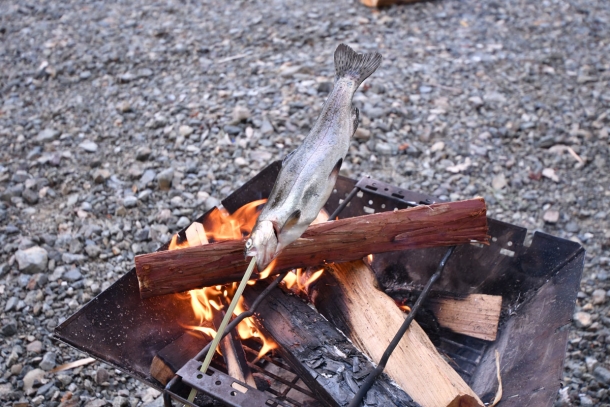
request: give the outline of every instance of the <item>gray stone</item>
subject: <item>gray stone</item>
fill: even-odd
[[[15,257],[18,263],[20,271],[27,274],[33,274],[46,271],[48,262],[48,253],[43,247],[35,246],[24,250],[19,250],[15,253]]]
[[[84,255],[80,254],[67,253],[63,253],[61,258],[64,263],[69,264],[78,263],[82,262],[86,260],[86,258]]]
[[[86,245],[85,247],[85,251],[89,257],[94,258],[96,258],[100,255],[101,251],[100,247],[94,244],[90,244],[92,245]]]
[[[136,151],[136,160],[141,161],[147,161],[150,156],[152,152],[150,148],[149,148],[145,146],[138,148]]]
[[[89,153],[93,153],[97,152],[98,148],[98,145],[94,142],[89,140],[85,140],[79,144],[79,147],[85,151]]]
[[[156,176],[156,172],[155,171],[151,169],[146,169],[148,170],[145,170],[140,179],[139,182],[142,187],[144,187],[154,180]]]
[[[28,204],[33,205],[37,203],[39,199],[38,193],[35,191],[31,189],[25,189],[22,193],[23,198]]]
[[[610,385],[610,370],[602,366],[598,366],[593,370],[593,374],[597,380],[607,385]]]
[[[53,271],[53,272],[48,278],[50,282],[56,281],[62,277],[66,270],[67,269],[63,266],[57,266]]]
[[[56,366],[56,353],[54,352],[48,352],[44,354],[44,355],[41,362],[39,364],[39,368],[43,370],[48,371],[52,369]]]
[[[274,129],[271,123],[267,120],[263,120],[261,126],[260,130],[263,135],[269,135],[273,133],[274,133]]]
[[[127,208],[131,208],[136,206],[138,201],[137,197],[133,196],[128,196],[123,199],[123,205]]]
[[[112,407],[130,407],[129,398],[124,396],[118,396],[114,398],[112,402]]]
[[[178,227],[183,228],[189,226],[191,223],[189,219],[187,217],[183,216],[182,217],[181,216],[176,224]]]
[[[7,300],[4,311],[7,312],[11,311],[11,310],[15,309],[19,301],[19,299],[18,298],[13,296],[14,297],[11,297]]]
[[[59,138],[60,132],[56,130],[47,128],[38,133],[36,140],[41,143],[46,143],[52,141],[53,141]]]
[[[550,209],[543,214],[543,219],[546,223],[553,224],[557,223],[559,219],[559,211]]]
[[[17,326],[15,322],[14,321],[10,321],[8,322],[3,324],[3,325],[0,331],[1,332],[3,336],[8,337],[15,335],[17,332]]]
[[[596,305],[600,305],[605,303],[606,301],[606,291],[602,289],[595,289],[591,295],[593,304]]]
[[[84,403],[84,407],[102,407],[110,405],[110,404],[107,400],[100,398],[95,398],[97,399],[89,400],[85,405]]]
[[[99,367],[96,372],[95,378],[96,384],[100,385],[105,382],[108,382],[110,376],[107,370],[102,367]]]
[[[582,394],[580,395],[579,396],[580,402],[580,406],[593,406],[594,404],[592,399],[588,395]]]
[[[161,190],[169,190],[171,186],[174,174],[174,172],[173,168],[169,168],[167,169],[162,171],[158,174],[157,175],[157,179],[158,185]]]
[[[586,312],[581,311],[574,313],[574,321],[577,327],[581,328],[585,328],[589,327],[592,323],[592,318],[590,314]]]
[[[375,151],[380,154],[384,155],[388,155],[392,154],[393,150],[390,144],[387,143],[382,141],[380,141],[376,143],[375,147]]]
[[[62,275],[62,279],[68,281],[73,282],[82,279],[82,274],[79,268],[72,268],[67,272]]]
[[[37,340],[35,340],[27,345],[26,348],[27,352],[39,354],[42,350],[43,346],[41,341]]]
[[[575,222],[571,221],[572,222],[568,222],[565,227],[565,230],[571,233],[577,233],[580,229],[579,225]]]
[[[184,137],[188,137],[193,134],[194,130],[193,128],[187,125],[183,125],[179,127],[179,134]]]
[[[37,394],[38,396],[46,394],[50,389],[54,387],[54,383],[55,382],[51,381],[47,383],[38,388],[36,392],[36,396]]]
[[[11,393],[12,393],[13,389],[12,385],[9,383],[3,383],[5,384],[0,384],[0,399],[6,399],[7,396]]]
[[[251,112],[250,111],[247,107],[240,105],[236,105],[234,108],[232,116],[233,116],[232,124],[233,123],[240,123],[240,122],[248,120],[251,116]]]
[[[244,157],[240,156],[239,156],[234,159],[234,161],[235,165],[242,168],[245,167],[247,167],[249,164],[247,160]]]
[[[492,188],[495,190],[500,190],[507,186],[507,182],[505,177],[503,173],[498,173],[492,180]]]
[[[223,127],[224,131],[230,135],[238,135],[242,130],[240,127],[232,125],[227,125]]]
[[[204,205],[205,205],[205,209],[206,211],[212,209],[220,204],[220,202],[219,200],[211,196],[207,198]]]
[[[101,184],[103,183],[111,177],[111,174],[109,170],[105,169],[96,169],[93,174],[94,183]]]

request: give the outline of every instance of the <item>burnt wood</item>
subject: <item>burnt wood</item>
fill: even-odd
[[[286,294],[277,287],[264,299],[255,313],[255,321],[263,333],[274,339],[279,346],[278,352],[295,370],[323,405],[331,407],[346,406],[354,396],[363,381],[374,368],[371,362],[331,324],[296,296]],[[402,390],[393,384],[386,375],[381,375],[365,397],[365,405],[407,407],[419,406]],[[247,287],[243,295],[245,306],[250,306],[265,287],[264,282]]]
[[[320,312],[376,363],[381,359],[383,353],[406,318],[389,296],[376,288],[377,284],[373,271],[362,260],[338,264],[329,264],[324,267],[324,273],[307,290],[308,297]],[[413,320],[411,325],[392,354],[384,371],[417,402],[428,407],[446,407],[450,406],[471,407],[483,405],[476,395],[458,374],[442,357],[419,325]]]
[[[153,358],[150,368],[150,375],[164,385],[166,385],[176,372],[204,347],[210,341],[210,337],[198,331],[188,331],[159,351]]]
[[[235,329],[230,332],[221,340],[219,345],[221,349],[222,355],[226,364],[228,375],[255,388],[257,387],[254,378],[248,365],[242,344]],[[218,331],[225,313],[224,311],[219,311],[214,314],[213,322],[214,328]]]
[[[287,247],[278,257],[272,273],[277,274],[285,270],[299,267],[303,268],[331,262],[342,262],[360,259],[371,253],[380,253],[400,250],[464,244],[472,241],[487,242],[487,223],[485,201],[481,198],[463,201],[425,205],[412,208],[326,222],[310,226],[302,237]],[[243,254],[244,240],[231,240],[221,242],[169,251],[164,251],[136,256],[135,263],[142,298],[184,291],[202,287],[239,281],[248,266]],[[255,279],[260,273],[255,270]]]

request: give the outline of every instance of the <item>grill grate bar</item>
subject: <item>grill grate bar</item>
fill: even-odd
[[[295,384],[294,385],[289,381],[256,365],[251,365],[252,368],[258,372],[263,374],[271,378],[305,394],[311,397],[315,398],[315,395],[308,390]],[[298,379],[298,375],[296,378]]]
[[[262,359],[279,367],[295,375],[297,375],[297,373],[288,365],[281,362],[275,358],[272,358],[268,356],[265,355],[259,358]],[[258,351],[251,348],[245,345],[243,345],[244,350],[247,352],[256,356],[258,356]]]

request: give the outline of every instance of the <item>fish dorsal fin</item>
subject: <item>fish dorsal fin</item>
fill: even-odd
[[[301,210],[297,209],[290,215],[282,227],[280,234],[284,232],[285,231],[290,230],[293,226],[297,224],[300,218],[301,214]]]
[[[342,164],[343,158],[339,159],[335,166],[331,172],[329,176],[329,183],[334,186],[334,185],[336,182]]]
[[[352,112],[353,128],[354,134],[357,129],[359,125],[359,109],[355,107],[352,107]]]

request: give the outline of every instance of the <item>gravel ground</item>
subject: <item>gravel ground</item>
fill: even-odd
[[[0,304],[0,400],[4,406],[19,400],[46,406],[118,406],[159,405],[158,394],[100,362],[54,375],[47,372],[55,366],[84,356],[49,339],[52,328],[131,268],[135,254],[154,250],[175,231],[227,195],[271,161],[284,156],[305,137],[332,85],[334,48],[343,41],[360,51],[379,50],[385,57],[381,67],[354,98],[363,118],[341,173],[357,178],[366,173],[394,184],[452,199],[484,195],[492,217],[580,242],[587,248],[586,266],[567,352],[568,357],[557,405],[608,406],[610,379],[610,151],[610,2],[587,0],[436,1],[372,11],[353,1],[130,1],[2,1],[0,8]]]

